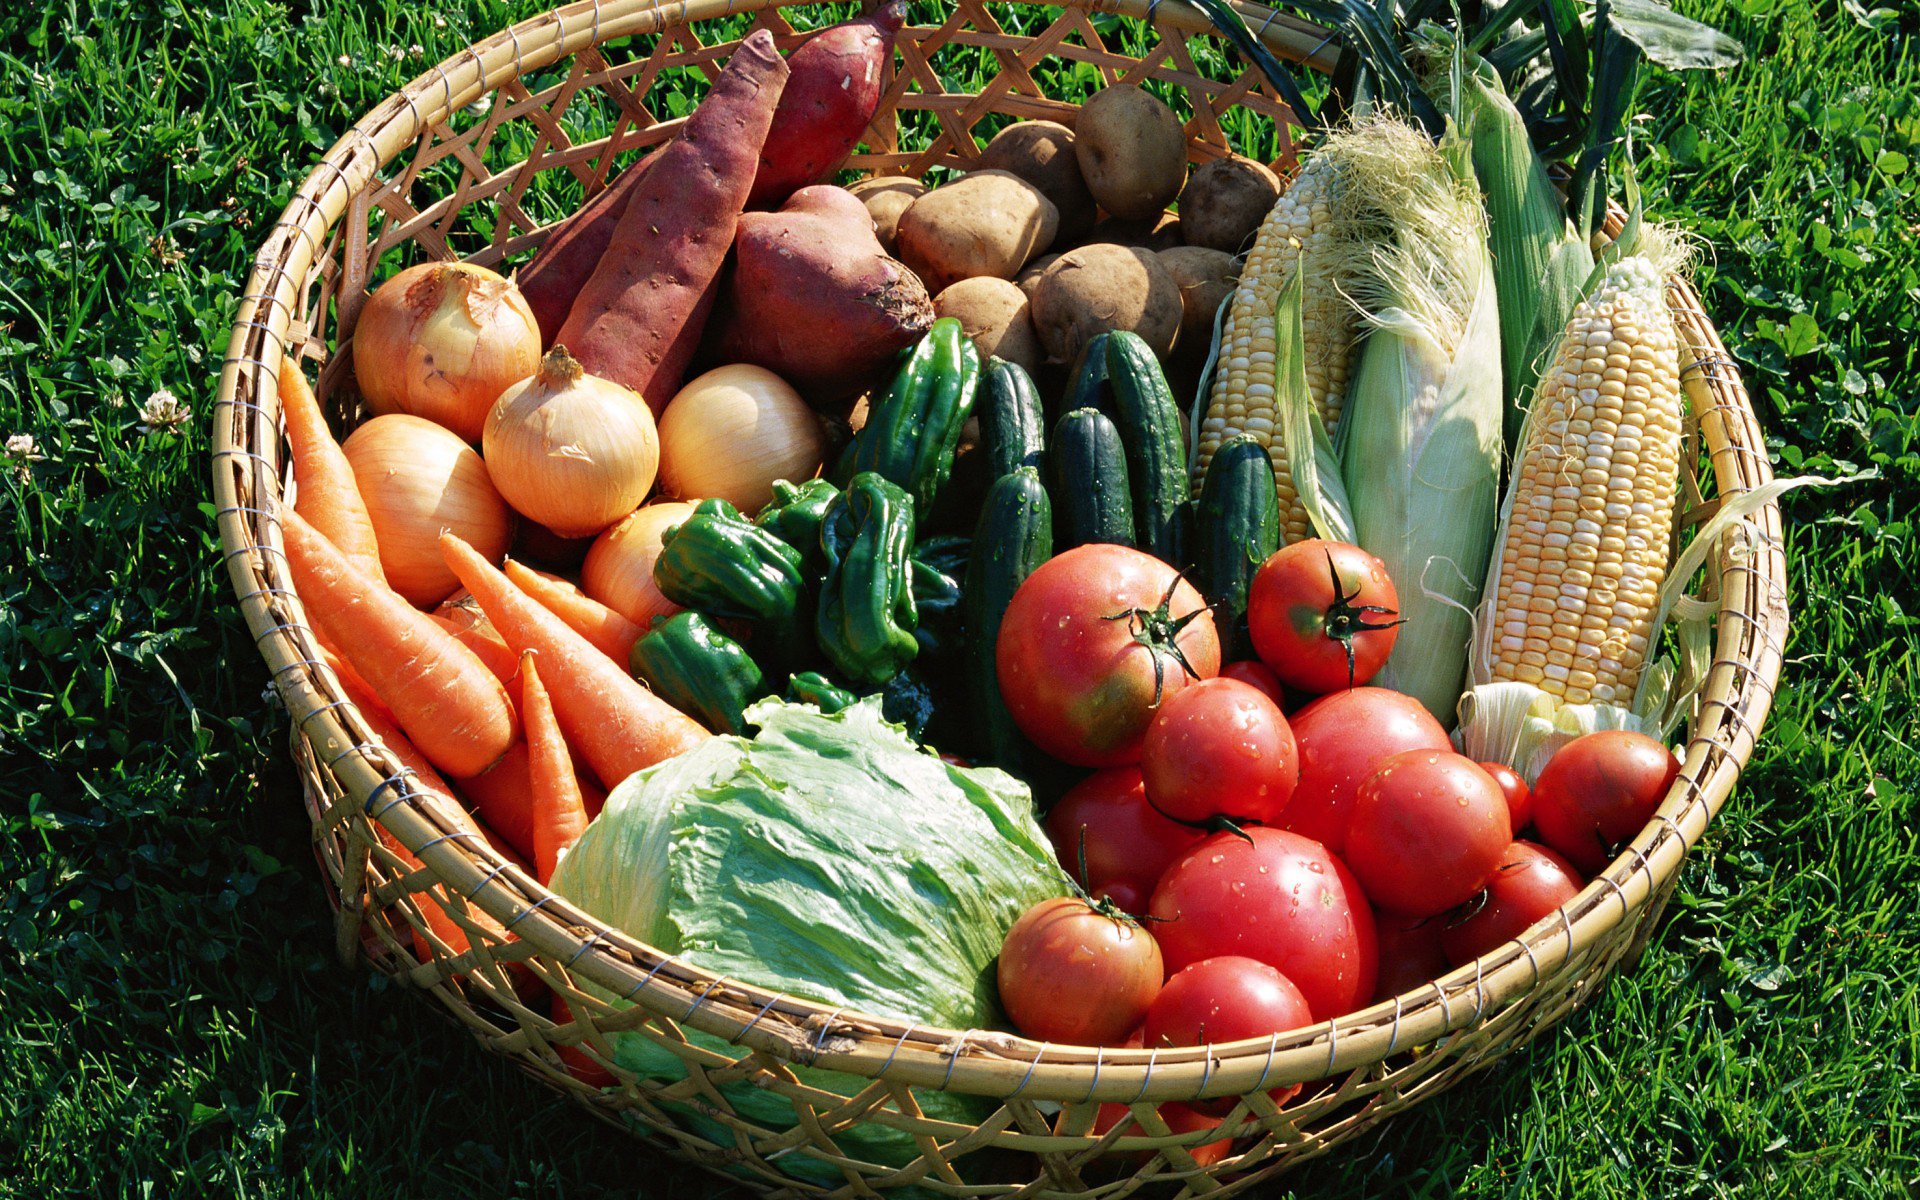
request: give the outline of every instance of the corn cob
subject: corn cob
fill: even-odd
[[[1275,306],[1292,272],[1305,269],[1302,311],[1305,334],[1305,370],[1314,409],[1330,436],[1335,432],[1345,400],[1349,357],[1355,329],[1355,317],[1324,257],[1334,231],[1338,174],[1333,160],[1316,157],[1304,165],[1262,224],[1245,264],[1223,327],[1209,403],[1197,439],[1194,467],[1196,489],[1215,451],[1228,438],[1241,433],[1253,437],[1267,449],[1274,467],[1284,545],[1311,536],[1307,512],[1297,494],[1285,444],[1279,433]]]

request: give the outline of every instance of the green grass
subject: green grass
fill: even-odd
[[[417,71],[534,6],[466,0],[281,5],[264,0],[22,0],[0,16],[0,438],[29,433],[43,457],[0,469],[0,1196],[593,1196],[710,1193],[710,1182],[577,1115],[393,985],[340,968],[285,749],[285,718],[261,698],[265,675],[232,606],[207,507],[207,416],[234,302],[256,242],[309,162],[354,118]],[[1910,1196],[1920,1184],[1920,872],[1916,543],[1920,313],[1920,81],[1915,18],[1853,4],[1691,0],[1682,6],[1739,34],[1752,59],[1724,78],[1658,79],[1641,97],[1640,172],[1657,214],[1681,220],[1710,243],[1702,293],[1742,364],[1783,470],[1877,473],[1873,481],[1787,500],[1795,623],[1779,705],[1733,804],[1687,867],[1669,916],[1643,961],[1537,1047],[1288,1180],[1302,1196]],[[142,406],[166,388],[193,409],[186,425],[142,430]]]

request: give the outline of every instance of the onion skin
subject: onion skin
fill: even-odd
[[[479,442],[488,412],[505,388],[534,374],[540,362],[541,342],[537,321],[515,285],[497,273],[471,264],[434,262],[407,268],[380,286],[362,309],[352,339],[355,379],[369,409],[378,415],[401,413],[417,416],[448,428],[469,443]]]
[[[443,530],[451,530],[494,563],[503,559],[513,533],[514,514],[494,487],[481,456],[452,432],[423,418],[401,413],[374,417],[355,430],[343,446],[374,525],[383,570],[391,588],[416,606],[432,608],[457,590],[460,583],[439,552],[438,537]]]
[[[680,606],[665,598],[653,581],[653,566],[659,555],[663,531],[691,517],[695,505],[687,501],[658,501],[642,507],[601,534],[589,549],[581,569],[581,586],[587,595],[647,629],[656,616],[668,616],[681,611]]]
[[[714,369],[687,383],[667,406],[660,419],[661,458],[660,483],[664,495],[687,499],[723,498],[751,517],[772,499],[772,482],[783,479],[799,483],[816,475],[824,462],[826,442],[818,418],[796,390],[771,371],[749,364],[735,364]]]
[[[506,388],[487,416],[482,439],[484,456],[496,488],[517,512],[563,538],[593,536],[635,509],[652,488],[659,464],[659,439],[652,412],[640,395],[616,383],[586,374],[562,345],[546,354],[537,373]]]

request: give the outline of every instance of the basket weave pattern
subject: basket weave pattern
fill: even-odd
[[[1561,912],[1517,940],[1423,988],[1333,1022],[1248,1044],[1151,1052],[1042,1045],[998,1032],[933,1029],[769,993],[664,955],[574,909],[462,830],[447,798],[422,788],[375,739],[322,660],[288,576],[276,516],[287,472],[275,383],[282,351],[324,362],[321,391],[350,420],[344,348],[371,285],[410,255],[512,266],[545,236],[527,189],[540,173],[565,172],[588,194],[603,187],[616,162],[674,135],[655,84],[691,69],[711,80],[745,29],[713,22],[747,13],[787,50],[799,40],[785,12],[764,0],[654,3],[602,0],[565,7],[505,31],[441,65],[371,111],[315,167],[265,241],[240,306],[215,408],[214,482],[224,556],[246,617],[288,708],[318,856],[338,906],[338,951],[425,990],[488,1046],[608,1118],[682,1155],[774,1191],[863,1195],[911,1184],[948,1195],[1126,1195],[1147,1182],[1173,1182],[1183,1195],[1230,1195],[1346,1140],[1517,1048],[1583,1001],[1618,962],[1637,954],[1677,879],[1679,862],[1729,796],[1770,704],[1787,624],[1779,510],[1770,504],[1733,529],[1709,557],[1707,591],[1719,606],[1713,658],[1673,794],[1621,857]],[[855,168],[911,175],[973,161],[980,123],[996,114],[1072,122],[1076,106],[1048,98],[1036,74],[1043,63],[1089,63],[1106,82],[1157,80],[1184,94],[1194,162],[1230,151],[1222,117],[1237,107],[1272,121],[1267,149],[1283,171],[1293,162],[1287,111],[1255,73],[1227,65],[1198,12],[1177,4],[1103,0],[989,9],[961,0],[939,26],[910,26],[900,34],[891,82]],[[1771,479],[1760,430],[1732,363],[1690,289],[1675,282],[1670,292],[1688,350],[1689,443],[1711,466],[1683,487],[1683,526],[1699,525],[1723,498]],[[638,1080],[615,1067],[619,1087],[595,1091],[568,1074],[556,1046],[612,1066],[608,1033],[638,1031],[685,1063],[683,1081]],[[1172,1134],[1153,1105],[1202,1095],[1242,1097],[1221,1130],[1235,1138],[1229,1158],[1202,1168],[1189,1151],[1221,1133]],[[1275,53],[1325,70],[1333,56],[1324,33],[1249,3],[1238,7]],[[838,1139],[863,1122],[905,1132],[919,1154],[903,1167],[864,1160]],[[772,1129],[738,1115],[720,1089],[747,1080],[787,1098],[800,1120]],[[991,1115],[974,1125],[924,1116],[913,1090],[938,1087],[989,1098]],[[949,92],[941,65],[952,55],[989,55],[997,69],[978,93]],[[1142,58],[1110,45],[1095,24],[1112,13],[1158,34]],[[459,955],[435,936],[419,906],[429,896],[467,933],[471,948]],[[844,1178],[837,1188],[797,1182],[779,1163],[800,1151]],[[845,1072],[851,1096],[803,1083],[793,1063]],[[1129,1104],[1129,1117],[1100,1137],[1090,1133],[1101,1102]],[[574,1017],[556,1025],[537,981],[565,998]],[[669,1105],[709,1117],[708,1137],[681,1127]],[[1307,1081],[1303,1098],[1278,1108],[1267,1089]],[[376,823],[426,865],[414,870],[380,840]],[[685,1028],[725,1038],[729,1054],[687,1040]]]

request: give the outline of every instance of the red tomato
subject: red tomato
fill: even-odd
[[[1257,654],[1285,685],[1316,694],[1366,684],[1389,658],[1400,628],[1398,594],[1381,560],[1350,544],[1310,539],[1281,548],[1258,569],[1250,587],[1248,601],[1249,632]]]
[[[1167,869],[1149,902],[1150,923],[1170,971],[1222,954],[1251,957],[1279,970],[1301,990],[1317,1021],[1337,1017],[1371,1000],[1377,968],[1373,915],[1356,879],[1343,863],[1312,840],[1272,827],[1251,827],[1241,833],[1221,832],[1193,847]]]
[[[1297,750],[1289,725],[1279,706],[1253,686],[1233,680],[1217,678],[1195,682],[1164,702],[1149,727],[1143,745],[1142,768],[1148,800],[1157,811],[1177,821],[1200,824],[1218,816],[1271,823],[1290,800],[1298,778]]]
[[[1220,1118],[1200,1113],[1184,1104],[1169,1102],[1155,1107],[1159,1116],[1173,1133],[1187,1133],[1217,1127]],[[1097,1137],[1105,1135],[1130,1116],[1129,1106],[1119,1103],[1103,1103],[1097,1111],[1090,1133]],[[1228,1156],[1231,1145],[1230,1140],[1222,1140],[1188,1148],[1188,1153],[1202,1166],[1210,1165]],[[1134,1120],[1121,1136],[1152,1136]],[[1144,1162],[1152,1157],[1151,1152],[1135,1151],[1123,1156],[1134,1161]],[[1136,1049],[1141,1047],[1142,1031],[1136,1030],[1124,1045]]]
[[[1345,850],[1350,808],[1359,785],[1393,754],[1412,749],[1451,750],[1446,731],[1419,702],[1403,694],[1380,688],[1360,688],[1328,695],[1304,707],[1290,719],[1300,756],[1300,780],[1281,822],[1287,828],[1318,841],[1337,855]]]
[[[1284,686],[1270,668],[1257,660],[1243,660],[1223,665],[1219,677],[1233,679],[1256,688],[1284,710],[1288,704]]]
[[[1150,889],[1141,887],[1130,881],[1111,881],[1088,890],[1095,902],[1104,900],[1122,912],[1129,914],[1144,914],[1150,894]]]
[[[1151,1007],[1143,1027],[1145,1048],[1193,1046],[1262,1038],[1315,1023],[1308,1004],[1298,987],[1282,973],[1263,962],[1240,956],[1226,955],[1198,961],[1172,974]],[[1215,1116],[1227,1114],[1237,1101],[1233,1096],[1193,1102],[1195,1110]],[[1298,1084],[1270,1092],[1276,1103],[1285,1103],[1301,1090]]]
[[[1087,887],[1130,885],[1139,898],[1134,905],[1120,904],[1126,911],[1137,912],[1165,869],[1179,855],[1206,836],[1204,832],[1179,825],[1154,810],[1147,802],[1141,770],[1136,767],[1117,767],[1095,773],[1068,791],[1049,812],[1044,825],[1068,874]],[[1084,878],[1079,859],[1084,844]]]
[[[1543,841],[1588,875],[1600,873],[1622,845],[1651,820],[1678,774],[1680,764],[1668,749],[1644,734],[1620,730],[1596,732],[1574,739],[1554,754],[1533,784],[1534,824]]]
[[[1509,811],[1512,826],[1516,835],[1531,823],[1533,811],[1532,793],[1525,781],[1512,767],[1496,762],[1482,762],[1477,764],[1491,776],[1501,789]]]
[[[1521,935],[1525,930],[1572,899],[1580,891],[1581,877],[1566,860],[1544,847],[1526,841],[1514,841],[1506,850],[1486,886],[1484,902],[1469,901],[1466,911],[1472,914],[1447,926],[1440,936],[1447,956],[1456,965],[1462,965]]]
[[[1361,785],[1352,810],[1345,858],[1373,903],[1410,916],[1433,916],[1465,902],[1483,887],[1513,836],[1505,801],[1497,784],[1474,762],[1450,751],[1418,750],[1395,754]]]
[[[1413,917],[1388,911],[1376,911],[1376,928],[1379,964],[1375,1001],[1386,1000],[1430,983],[1448,971],[1449,965],[1441,940],[1445,917]]]
[[[1081,898],[1057,898],[1034,905],[1011,927],[998,960],[997,977],[1002,1005],[1017,1029],[1031,1038],[1082,1045],[1119,1043],[1140,1022],[1162,986],[1163,959],[1153,937],[1134,921],[1101,913]]]
[[[1047,561],[1018,588],[1005,612],[996,645],[996,668],[1004,699],[1017,726],[1044,751],[1066,762],[1082,766],[1110,766],[1138,762],[1145,733],[1157,707],[1191,682],[1217,675],[1221,651],[1213,619],[1199,593],[1168,565],[1138,550],[1096,543],[1078,547]]]

